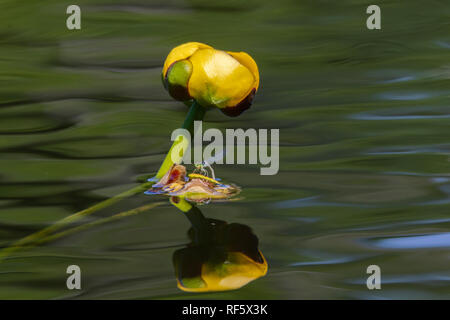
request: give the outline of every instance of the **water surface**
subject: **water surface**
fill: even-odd
[[[79,0],[82,11],[82,31],[69,31],[65,28],[66,4],[59,1],[0,1],[0,209],[0,243],[3,247],[66,216],[135,185],[138,180],[154,174],[168,149],[171,131],[180,126],[187,111],[185,106],[171,99],[160,84],[160,70],[165,57],[173,46],[189,41],[200,41],[225,50],[250,52],[260,66],[261,86],[252,108],[237,118],[229,118],[217,111],[207,113],[205,128],[280,128],[280,172],[274,176],[259,176],[259,165],[216,165],[216,175],[243,187],[244,200],[203,206],[202,211],[207,217],[251,226],[270,267],[267,275],[236,291],[193,295],[177,290],[171,254],[188,243],[189,221],[168,203],[153,210],[80,232],[39,247],[15,253],[0,264],[0,298],[145,299],[201,298],[222,299],[333,299],[450,298],[450,242],[449,238],[450,186],[450,106],[450,59],[449,7],[447,1],[410,2],[381,0],[382,30],[372,31],[365,29],[366,9],[370,2],[361,1],[227,1],[181,0],[167,1]],[[140,194],[87,218],[87,222],[163,198]],[[370,291],[365,287],[367,265],[378,264],[382,271],[382,290]],[[82,269],[82,291],[66,290],[66,268],[75,263]]]

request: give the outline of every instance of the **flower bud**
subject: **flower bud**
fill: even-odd
[[[162,73],[163,82],[170,95],[177,100],[184,101],[195,99],[202,107],[217,107],[228,116],[237,116],[250,107],[259,85],[259,75],[257,66],[254,60],[245,52],[227,52],[215,49],[205,44],[194,42],[189,42],[174,48],[169,54],[165,61]]]

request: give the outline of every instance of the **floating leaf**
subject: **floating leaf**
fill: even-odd
[[[182,165],[173,165],[169,171],[150,189],[145,192],[145,194],[161,194],[169,196],[174,196],[183,198],[188,201],[199,203],[208,203],[212,200],[227,200],[241,192],[238,186],[231,184],[224,184],[203,174],[193,173],[186,175],[186,168]]]

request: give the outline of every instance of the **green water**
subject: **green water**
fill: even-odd
[[[243,201],[209,204],[200,208],[206,217],[248,225],[259,239],[259,246],[270,266],[267,275],[236,291],[201,294],[184,293],[177,288],[172,262],[172,253],[188,244],[189,221],[168,203],[162,207],[79,232],[38,247],[16,252],[0,263],[0,298],[87,299],[171,299],[175,298],[330,299],[450,298],[450,156],[450,7],[447,1],[378,1],[382,15],[382,30],[366,29],[368,1],[253,1],[120,1],[116,0],[76,1],[82,11],[82,30],[68,31],[65,25],[67,4],[60,1],[0,0],[0,246],[4,247],[71,214],[136,185],[138,181],[155,173],[170,145],[170,133],[181,125],[188,109],[168,96],[160,81],[161,65],[171,48],[186,41],[200,41],[221,49],[247,52],[255,58],[261,74],[261,86],[252,108],[237,118],[228,118],[217,110],[206,113],[206,128],[280,128],[280,172],[274,176],[261,176],[257,165],[215,165],[216,175],[243,187]],[[84,219],[84,223],[166,198],[139,194]],[[66,289],[66,268],[73,263],[82,269],[82,291]],[[368,290],[366,268],[373,263],[381,267],[382,290]]]

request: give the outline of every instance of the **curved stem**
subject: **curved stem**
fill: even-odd
[[[194,230],[196,231],[195,236],[195,243],[207,242],[210,236],[210,225],[205,217],[202,213],[200,209],[190,203],[181,197],[171,197],[170,200],[171,204],[178,208],[187,218],[190,222]]]
[[[189,145],[190,141],[183,135],[179,135],[174,141],[158,171],[154,179],[157,180],[161,179],[167,172],[171,168],[174,163],[180,163],[184,155],[184,151],[186,150]],[[203,119],[205,113],[205,109],[201,106],[194,100],[182,126],[182,128],[188,130],[192,138],[194,126],[194,121]],[[177,154],[175,153],[179,150],[181,151]]]
[[[68,216],[41,230],[25,237],[15,242],[11,245],[4,249],[0,251],[0,258],[7,256],[13,252],[34,242],[38,239],[45,237],[57,230],[63,227],[95,212],[99,210],[109,206],[117,202],[122,199],[142,192],[146,190],[151,187],[152,183],[148,182],[140,185],[136,187],[121,193],[113,197],[106,200],[100,202],[88,208]]]
[[[112,216],[105,218],[96,220],[92,222],[77,226],[48,236],[49,237],[42,238],[32,243],[33,246],[38,245],[52,241],[62,237],[70,235],[87,229],[95,226],[114,221],[133,215],[139,214],[139,213],[147,211],[161,205],[165,202],[157,202],[141,206],[137,208],[115,214]]]

